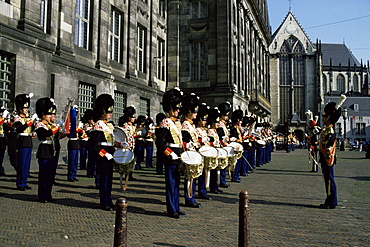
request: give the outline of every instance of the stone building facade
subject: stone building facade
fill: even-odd
[[[14,107],[13,99],[19,93],[34,93],[35,97],[31,99],[31,111],[34,112],[34,104],[38,98],[48,96],[54,98],[60,113],[69,98],[75,98],[74,104],[80,105],[80,112],[92,107],[95,97],[102,93],[108,93],[114,96],[116,103],[114,115],[115,122],[122,113],[123,108],[129,105],[134,105],[140,114],[154,116],[161,108],[160,101],[166,86],[166,73],[165,69],[166,57],[167,27],[166,1],[162,0],[66,0],[62,1],[54,0],[1,0],[0,5],[0,31],[1,95],[0,100],[3,105],[10,109]]]
[[[168,88],[178,86],[186,93],[193,92],[200,96],[201,100],[213,107],[222,102],[228,101],[232,104],[234,109],[241,109],[249,115],[254,114],[260,118],[268,121],[271,113],[270,97],[269,58],[268,48],[271,40],[271,35],[269,27],[267,6],[266,1],[233,0],[229,1],[219,0],[187,0],[183,1],[168,0]]]

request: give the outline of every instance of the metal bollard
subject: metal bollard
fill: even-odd
[[[239,238],[238,245],[239,247],[243,247],[250,246],[250,233],[249,212],[249,196],[247,191],[241,191],[239,195]]]
[[[116,213],[115,226],[114,243],[114,247],[120,247],[127,246],[127,209],[128,205],[126,199],[123,198],[119,198],[116,202]]]

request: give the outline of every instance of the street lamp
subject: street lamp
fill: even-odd
[[[344,122],[344,138],[341,144],[340,149],[342,151],[346,151],[346,148],[349,149],[348,145],[347,134],[347,128],[346,128],[348,113],[348,111],[345,107],[343,111],[342,110],[342,115]]]

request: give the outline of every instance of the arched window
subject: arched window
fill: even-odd
[[[323,94],[326,94],[328,92],[327,81],[327,76],[324,74],[323,73],[322,82]]]
[[[344,93],[345,91],[345,79],[343,75],[341,74],[340,73],[337,77],[337,91],[342,92],[340,93]]]
[[[353,77],[353,91],[356,92],[360,92],[359,87],[360,89],[359,84],[358,75],[355,74]]]

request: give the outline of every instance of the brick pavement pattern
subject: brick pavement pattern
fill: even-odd
[[[212,201],[198,200],[203,205],[199,208],[180,207],[188,214],[179,219],[167,218],[165,210],[164,176],[154,174],[156,169],[146,169],[135,172],[136,181],[130,182],[126,193],[120,190],[119,175],[115,172],[112,196],[114,201],[121,197],[128,201],[128,246],[238,246],[238,196],[240,191],[247,190],[249,194],[251,241],[251,246],[370,246],[370,160],[364,158],[366,153],[354,151],[337,152],[339,157],[335,170],[339,206],[335,209],[318,209],[318,205],[324,202],[325,196],[324,182],[321,172],[311,173],[307,150],[299,149],[290,153],[275,150],[272,162],[261,167],[247,177],[242,177],[241,183],[231,183],[231,188],[225,189],[223,194],[213,195]],[[100,209],[98,191],[94,187],[94,179],[85,177],[86,171],[78,171],[78,181],[73,183],[66,181],[66,164],[60,163],[56,180],[59,184],[53,187],[53,197],[58,201],[50,203],[38,203],[37,198],[37,167],[32,167],[29,183],[34,189],[23,192],[15,189],[15,173],[9,164],[4,164],[8,176],[0,177],[0,246],[113,246],[115,216],[115,212],[107,212]]]

